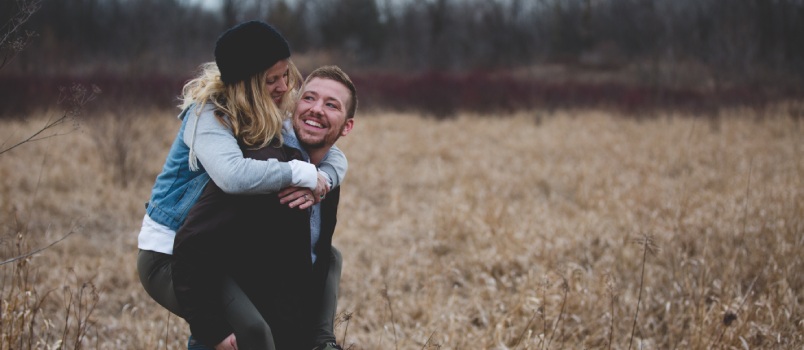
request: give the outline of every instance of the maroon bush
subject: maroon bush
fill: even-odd
[[[495,113],[534,109],[548,110],[582,108],[601,108],[615,110],[624,114],[638,117],[654,115],[653,110],[674,110],[705,115],[723,106],[744,106],[760,108],[775,100],[786,98],[801,98],[804,91],[789,88],[785,89],[754,86],[736,86],[706,92],[695,88],[676,89],[609,82],[590,83],[582,81],[551,82],[524,78],[508,73],[475,72],[453,73],[432,71],[414,74],[384,73],[351,73],[359,90],[362,109],[382,109],[398,111],[412,111],[438,118],[448,118],[460,112]],[[58,100],[59,88],[76,83],[97,85],[103,91],[91,108],[171,107],[177,104],[181,88],[187,78],[155,75],[129,77],[107,74],[97,74],[87,77],[44,77],[0,76],[0,116],[24,115],[33,109],[53,104]]]
[[[37,109],[45,109],[57,106],[60,100],[60,92],[64,87],[68,87],[74,84],[81,84],[87,86],[97,86],[102,91],[95,101],[86,107],[90,110],[119,109],[138,107],[168,107],[178,104],[178,97],[186,78],[150,75],[133,77],[113,75],[96,74],[91,76],[80,77],[66,76],[57,77],[21,76],[0,76],[0,117],[19,116],[24,116]]]
[[[581,81],[551,82],[521,78],[508,73],[493,73],[480,72],[460,73],[427,72],[412,75],[390,74],[358,74],[352,76],[360,90],[362,106],[368,108],[379,108],[403,111],[416,111],[440,118],[451,116],[460,111],[487,113],[534,109],[600,108],[611,109],[633,116],[651,115],[652,110],[676,110],[697,114],[705,114],[717,108],[731,106],[763,107],[774,100],[801,96],[803,91],[789,90],[770,90],[757,87],[734,87],[706,92],[693,88],[679,89],[622,84],[613,82],[589,83]]]

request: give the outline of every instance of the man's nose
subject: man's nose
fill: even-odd
[[[317,115],[319,115],[322,113],[323,107],[323,102],[322,100],[318,100],[312,105],[311,110],[313,112]]]

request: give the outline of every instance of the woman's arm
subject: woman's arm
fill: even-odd
[[[191,118],[187,123],[183,137],[185,142],[191,149],[212,179],[224,192],[232,194],[251,194],[272,193],[289,186],[305,187],[313,189],[316,187],[318,174],[314,166],[306,162],[294,161],[295,164],[279,162],[274,159],[264,161],[244,158],[241,150],[231,130],[226,126],[221,124],[214,115],[211,105],[206,105],[199,116],[194,110],[189,111],[186,118]]]

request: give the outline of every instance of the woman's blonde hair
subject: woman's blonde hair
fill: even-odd
[[[183,109],[195,104],[202,106],[207,103],[215,105],[215,115],[221,123],[231,128],[235,137],[241,145],[250,148],[260,148],[266,146],[275,138],[281,144],[283,140],[281,135],[282,123],[293,109],[298,91],[302,81],[300,72],[292,61],[288,59],[288,89],[283,95],[281,105],[277,107],[266,88],[266,75],[265,71],[255,74],[251,78],[232,84],[224,84],[220,77],[220,72],[215,62],[204,63],[200,67],[200,72],[196,77],[185,84],[183,88],[180,107]],[[196,112],[200,114],[201,108],[197,108]]]

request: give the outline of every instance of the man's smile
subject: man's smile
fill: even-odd
[[[303,122],[307,125],[312,126],[318,128],[324,128],[324,126],[320,123],[316,121],[308,119],[307,119]]]

